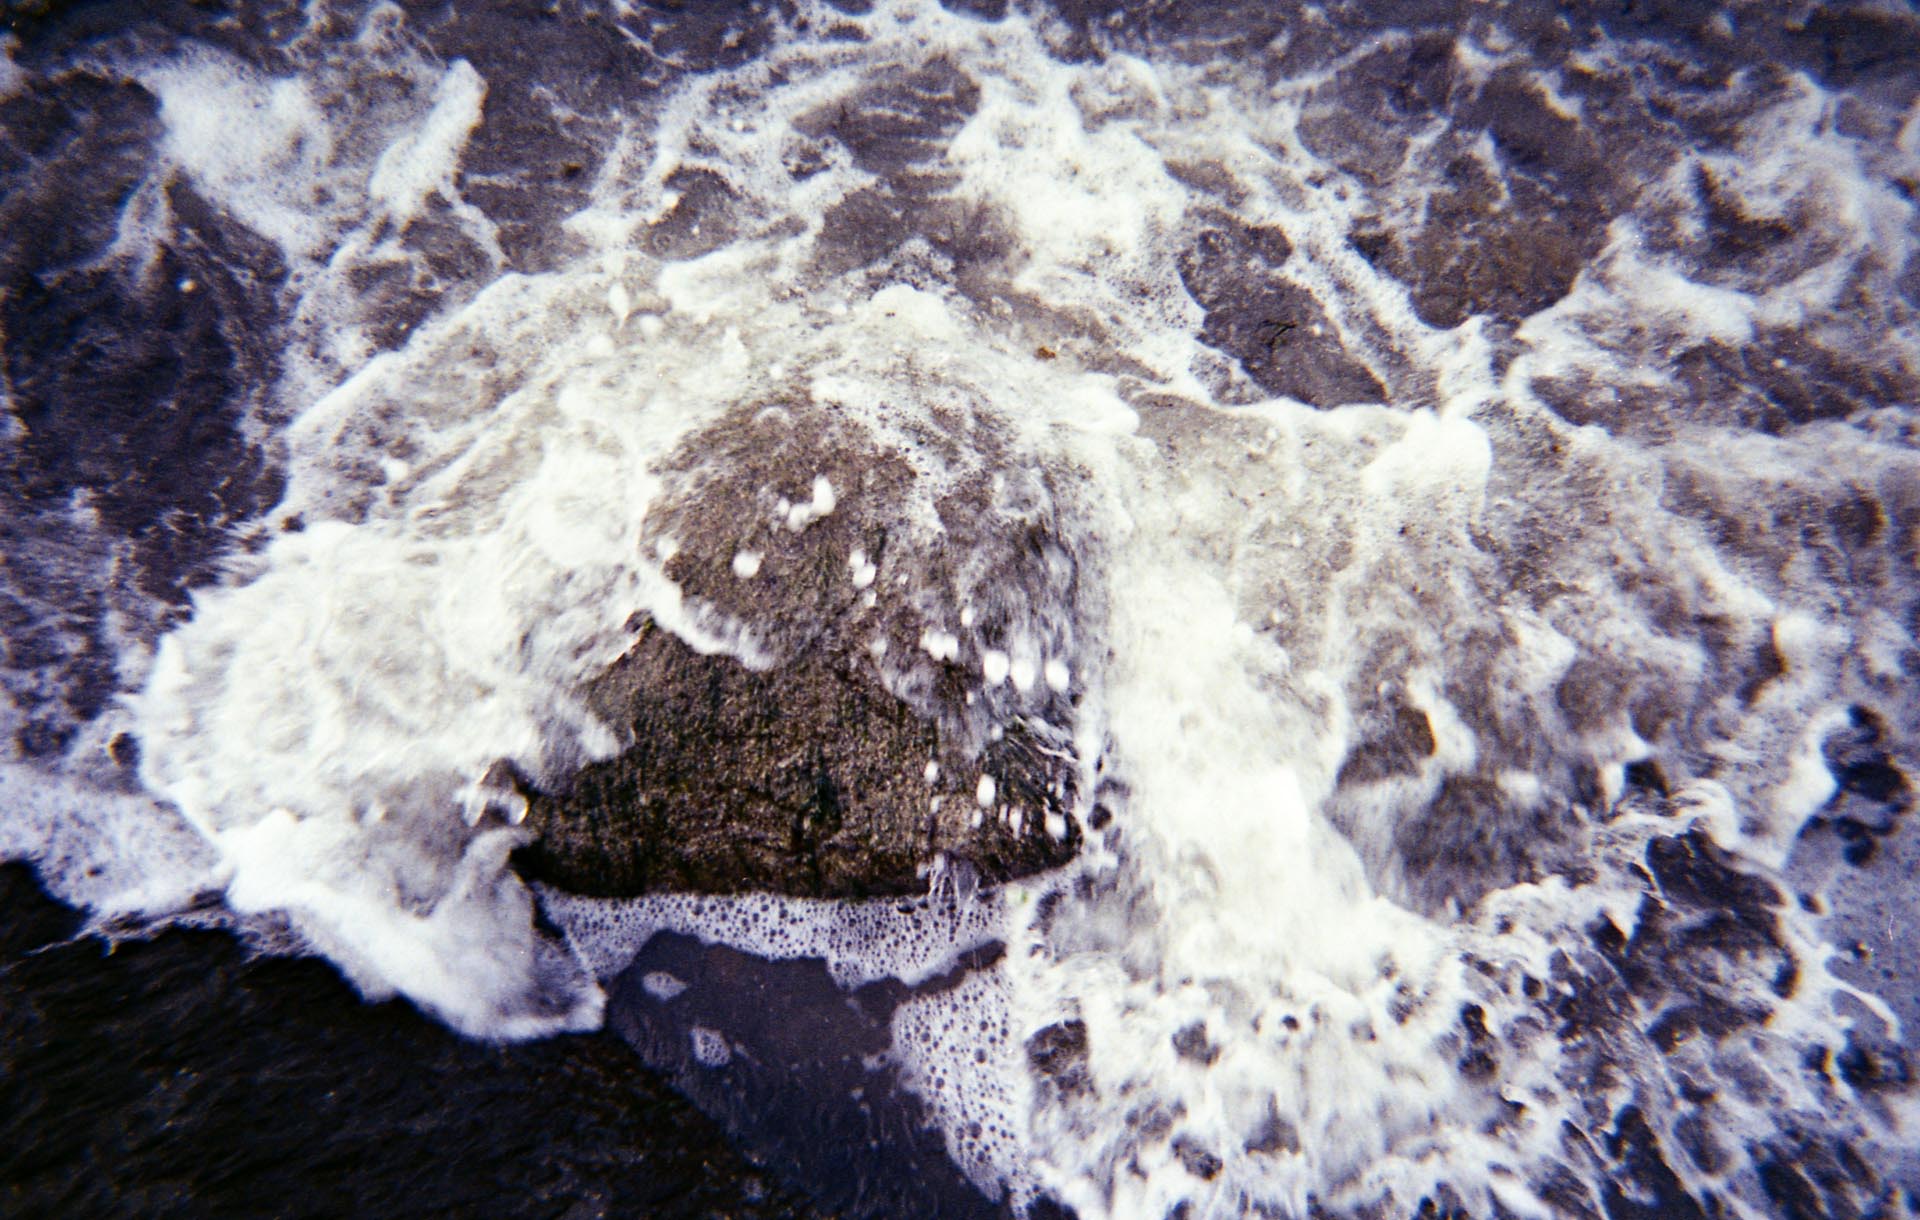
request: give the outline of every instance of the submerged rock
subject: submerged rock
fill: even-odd
[[[715,892],[757,890],[830,897],[920,892],[938,859],[963,861],[988,883],[1054,867],[1072,858],[1081,835],[1072,811],[1079,782],[1071,729],[1078,689],[1073,660],[1080,563],[1058,529],[1048,475],[1036,469],[971,466],[979,437],[946,451],[886,437],[825,408],[780,404],[739,411],[684,444],[643,539],[682,591],[691,619],[733,649],[706,655],[650,618],[637,619],[632,647],[591,685],[588,702],[628,743],[618,756],[588,765],[552,791],[529,791],[528,825],[539,837],[516,857],[523,875],[578,893],[609,896],[682,889]]]

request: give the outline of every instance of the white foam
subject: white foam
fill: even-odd
[[[153,66],[144,79],[160,100],[165,152],[202,186],[237,213],[248,226],[298,256],[317,256],[332,238],[329,211],[316,201],[335,174],[333,130],[307,82],[297,77],[270,79],[208,52]]]
[[[564,929],[584,962],[603,980],[622,972],[652,936],[669,930],[772,959],[821,958],[837,984],[850,989],[886,977],[916,985],[955,968],[961,956],[1007,934],[1007,902],[1022,903],[1023,896],[977,894],[943,866],[930,879],[931,899],[850,902],[786,898],[770,895],[718,896],[661,895],[627,900],[586,899],[551,890],[543,893],[543,909]]]
[[[856,548],[850,553],[849,564],[853,586],[857,590],[866,590],[873,584],[878,574],[878,566],[869,561],[864,550]]]
[[[0,38],[0,101],[8,100],[17,94],[27,81],[27,75],[13,60],[19,46],[18,36],[10,32]]]
[[[501,758],[536,776],[615,749],[618,741],[563,692],[624,648],[624,620],[640,609],[706,651],[728,650],[759,664],[751,640],[685,603],[657,568],[634,553],[635,526],[657,484],[647,464],[725,397],[747,357],[725,333],[661,395],[657,359],[637,367],[604,343],[606,280],[593,276],[501,281],[455,317],[423,331],[406,352],[382,358],[305,413],[291,434],[296,459],[286,507],[308,516],[307,529],[276,538],[253,581],[202,595],[192,622],[163,642],[150,684],[138,701],[145,782],[180,806],[229,857],[241,906],[286,905],[309,937],[331,944],[368,989],[398,987],[465,1027],[495,1033],[533,1030],[510,992],[549,985],[526,974],[538,957],[530,925],[504,930],[526,907],[511,875],[478,876],[501,853],[465,841],[462,792]],[[357,522],[329,519],[334,504],[369,494],[350,475],[367,426],[394,400],[409,404],[404,427],[386,440],[424,458],[372,495],[371,512]],[[507,354],[510,391],[477,398],[467,373],[445,357],[449,346]],[[492,905],[485,935],[505,938],[494,950],[461,956],[453,912]],[[588,984],[560,1024],[586,1021],[599,1000]],[[461,968],[501,978],[455,983]]]
[[[731,1044],[721,1032],[702,1026],[694,1026],[688,1031],[694,1060],[703,1067],[716,1068],[724,1066],[730,1062],[733,1054]]]
[[[128,917],[163,917],[192,907],[201,895],[221,891],[228,875],[218,854],[189,824],[149,796],[99,790],[83,781],[60,779],[15,763],[0,765],[0,859],[36,860],[43,883],[58,899],[87,910],[97,924]]]
[[[293,315],[284,332],[283,373],[274,397],[287,414],[296,413],[364,363],[375,351],[373,330],[384,323],[382,293],[366,294],[361,275],[411,263],[437,283],[441,274],[425,271],[423,252],[408,245],[412,223],[431,211],[449,218],[495,272],[506,264],[492,221],[458,194],[458,166],[468,139],[481,118],[486,84],[466,62],[432,63],[402,29],[404,14],[389,4],[368,10],[355,39],[314,42],[302,50],[303,70],[277,77],[203,44],[160,58],[116,64],[159,97],[164,134],[160,147],[170,172],[186,177],[198,193],[277,247],[289,270],[284,293]],[[485,283],[484,273],[471,283],[445,283],[442,299],[456,302]]]
[[[1010,1194],[1009,1202],[1018,1208],[1031,1200],[1034,1184],[1026,1163],[1030,1154],[1021,1117],[1030,1106],[1006,980],[996,971],[976,971],[937,998],[908,1000],[893,1015],[893,1056],[901,1071],[901,1084],[919,1095],[945,1139],[949,1156],[981,1191],[994,1201]]]
[[[419,215],[430,197],[437,196],[450,203],[458,199],[453,182],[466,141],[480,122],[486,89],[478,73],[465,61],[455,61],[435,86],[432,107],[422,123],[383,151],[374,166],[367,188],[370,197],[385,207],[394,220],[403,225]]]
[[[952,661],[957,659],[959,651],[959,640],[954,634],[935,628],[929,628],[922,631],[919,642],[920,648],[936,661]]]
[[[1028,655],[1015,655],[1010,662],[1007,673],[1009,678],[1016,690],[1024,694],[1030,692],[1034,689],[1037,677],[1035,661]]]
[[[643,989],[656,999],[664,1002],[669,1001],[684,993],[688,985],[682,980],[666,972],[654,971],[645,975],[642,980]]]

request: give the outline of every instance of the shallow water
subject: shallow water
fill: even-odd
[[[1915,190],[1920,174],[1920,26],[1893,8],[1647,12],[1519,4],[970,9],[932,4],[649,7],[617,1],[536,8],[317,4],[148,15],[88,4],[19,26],[1,76],[8,756],[0,844],[110,936],[182,922],[223,927],[260,952],[325,957],[371,1001],[398,995],[467,1037],[527,1041],[607,1026],[801,1191],[868,1215],[947,1208],[1088,1215],[1872,1215],[1914,1207],[1909,833],[1920,649]],[[928,899],[580,898],[515,874],[527,805],[499,774],[545,790],[633,745],[591,688],[651,629],[761,673],[840,649],[949,743],[927,772],[927,819],[962,807],[982,835],[1080,842],[1067,866],[980,891],[942,871]],[[1042,792],[1003,767],[1007,734],[1038,742],[1062,773]],[[835,576],[815,591],[809,555],[831,545]]]

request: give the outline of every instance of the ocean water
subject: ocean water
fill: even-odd
[[[1202,4],[364,4],[75,5],[15,19],[0,70],[0,304],[6,654],[0,847],[109,940],[211,927],[261,955],[323,958],[371,1004],[398,996],[468,1040],[527,1043],[609,1028],[792,1189],[850,1213],[1168,1216],[1899,1216],[1919,1207],[1911,829],[1920,664],[1920,23],[1901,5]],[[588,695],[592,681],[650,629],[766,673],[828,638],[855,642],[878,683],[966,746],[956,785],[974,821],[1081,842],[1065,867],[998,886],[944,860],[922,896],[850,902],[731,894],[592,899],[521,880],[510,857],[532,834],[500,768],[545,788],[632,745]],[[1016,725],[1072,768],[1053,808],[1020,793],[987,748]],[[803,542],[856,537],[830,592],[765,610]]]

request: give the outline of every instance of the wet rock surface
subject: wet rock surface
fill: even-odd
[[[650,541],[698,619],[739,642],[742,656],[702,653],[652,621],[637,622],[633,647],[593,684],[588,701],[628,744],[617,757],[588,765],[563,785],[530,793],[529,826],[541,837],[516,856],[522,874],[573,892],[611,897],[658,890],[747,891],[838,897],[921,892],[936,858],[958,857],[991,883],[1063,864],[1077,851],[1071,623],[1078,595],[1076,562],[1040,511],[1008,490],[1031,472],[1001,472],[952,484],[916,472],[924,458],[820,407],[776,404],[745,409],[686,442],[664,506],[649,518]],[[913,505],[931,506],[936,519],[915,529]]]
[[[1766,1025],[1804,982],[1782,920],[1791,899],[1772,881],[1741,869],[1698,830],[1652,839],[1641,859],[1647,889],[1627,931],[1605,916],[1589,925],[1590,951],[1556,955],[1547,978],[1521,980],[1557,1023],[1554,1032],[1588,1080],[1609,1080],[1621,1058],[1652,1051],[1679,1068],[1677,1093],[1664,1099],[1640,1094],[1624,1105],[1592,1104],[1587,1121],[1566,1133],[1570,1153],[1608,1165],[1609,1184],[1600,1202],[1607,1216],[1706,1216],[1721,1204],[1711,1193],[1697,1199],[1682,1183],[1682,1175],[1720,1173],[1744,1152],[1754,1160],[1764,1192],[1783,1216],[1868,1216],[1899,1205],[1903,1167],[1879,1163],[1852,1138],[1812,1137],[1790,1114],[1749,1149],[1736,1148],[1717,1112],[1729,1079],[1721,1075],[1743,1038]],[[1845,1089],[1871,1106],[1912,1089],[1910,1056],[1888,1039],[1880,1021],[1863,1010],[1841,1046],[1811,1046],[1802,1067],[1805,1087],[1829,1097]],[[1666,809],[1666,802],[1642,793],[1639,808]]]
[[[0,1211],[11,1217],[279,1217],[459,1215],[481,1217],[787,1217],[824,1215],[736,1152],[721,1131],[607,1033],[504,1046],[465,1041],[398,1000],[370,1006],[329,966],[316,960],[258,959],[223,932],[174,930],[113,949],[95,938],[72,940],[77,917],[42,894],[25,866],[0,865],[0,1170]]]
[[[614,759],[587,767],[560,792],[532,794],[528,822],[542,837],[515,857],[523,875],[581,894],[613,896],[667,889],[722,893],[758,889],[817,897],[856,897],[924,891],[927,870],[941,853],[964,856],[990,880],[1022,876],[1069,860],[1077,833],[1049,837],[1043,819],[1059,813],[1054,762],[1021,736],[1007,738],[973,764],[1012,794],[1024,793],[1035,811],[1018,832],[997,819],[972,828],[978,786],[925,778],[928,764],[956,753],[942,747],[939,731],[870,676],[823,659],[761,674],[728,657],[704,656],[655,628],[603,678],[596,695],[625,705],[634,745]]]
[[[285,271],[273,251],[178,181],[163,189],[152,181],[157,100],[137,84],[78,69],[41,88],[0,100],[0,472],[0,614],[8,639],[0,681],[24,713],[13,743],[26,757],[57,756],[114,695],[117,633],[151,635],[184,607],[189,589],[213,578],[239,524],[268,508],[282,491],[268,448],[247,434],[246,423],[277,368],[262,336],[279,319],[274,294]],[[176,218],[173,235],[144,252],[123,248],[128,218],[163,212]]]
[[[1320,407],[1385,400],[1386,391],[1379,376],[1344,346],[1338,331],[1312,293],[1286,277],[1283,267],[1291,252],[1287,237],[1276,228],[1252,228],[1223,220],[1202,230],[1181,261],[1182,281],[1206,314],[1200,340],[1236,359],[1249,378],[1265,393],[1281,395]]]

